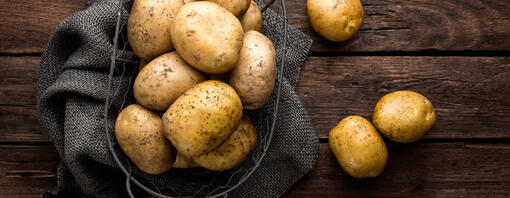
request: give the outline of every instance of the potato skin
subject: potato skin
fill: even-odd
[[[249,8],[250,4],[250,0],[207,0],[205,1],[213,2],[221,6],[226,9],[234,15],[234,16],[239,17],[243,16],[245,13]]]
[[[243,16],[241,19],[241,23],[243,27],[244,32],[249,32],[247,31],[254,30],[260,32],[262,32],[263,22],[262,12],[261,11],[257,4],[252,0],[251,1],[250,5],[247,11]]]
[[[387,148],[383,140],[371,123],[367,120],[359,116],[348,116],[339,122],[329,133],[329,146],[341,166],[347,173],[356,178],[374,177],[380,175],[385,168],[388,156]]]
[[[145,66],[139,73],[134,83],[133,90],[135,98],[139,104],[149,109],[157,111],[164,111],[180,96],[187,90],[202,81],[207,80],[205,75],[189,65],[175,52],[170,52],[157,57]]]
[[[232,134],[224,143],[217,148],[206,154],[201,155],[191,158],[197,165],[213,171],[222,171],[226,170],[231,169],[242,163],[251,154],[255,148],[257,140],[257,135],[256,130],[252,122],[246,114],[241,120]]]
[[[372,120],[377,129],[386,137],[393,141],[403,143],[407,143],[415,141],[421,138],[432,128],[436,121],[436,113],[432,104],[427,98],[418,93],[410,91],[396,91],[382,97],[377,103],[374,109]]]
[[[183,59],[191,65],[201,71],[211,74],[217,74],[224,73],[232,69],[237,62],[242,43],[243,33],[242,25],[238,19],[228,11],[217,4],[205,1],[198,1],[185,4],[177,14],[171,26],[172,41],[176,50]]]
[[[275,50],[271,42],[267,37],[260,33],[255,31],[250,31],[245,33],[238,64],[231,72],[230,83],[240,96],[245,109],[257,109],[263,106],[273,91],[275,80],[276,56]]]
[[[217,147],[231,135],[242,116],[242,104],[240,99],[235,90],[228,85],[222,82],[214,80],[209,80],[200,83],[187,91],[170,106],[163,116],[163,124],[165,132],[165,136],[169,139],[179,152],[186,157],[196,156],[207,153]]]
[[[363,23],[364,12],[360,0],[307,0],[307,11],[310,22],[314,30],[319,34],[332,41],[343,41],[347,40],[357,33]]]
[[[178,11],[184,4],[183,0],[160,0],[156,1],[148,0],[136,0],[134,1],[128,22],[128,40],[134,52],[143,59],[151,59],[166,52],[171,51],[173,48],[170,32],[170,25],[174,17]]]
[[[164,136],[161,118],[157,114],[145,109],[139,105],[133,103],[121,111],[118,116],[115,125],[115,133],[117,141],[124,152],[139,169],[149,174],[159,174],[165,172],[170,169],[171,165],[175,160],[176,155],[176,151]]]

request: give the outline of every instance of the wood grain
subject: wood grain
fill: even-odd
[[[287,192],[286,197],[313,197],[374,196],[388,196],[477,197],[503,197],[509,193],[510,177],[510,144],[506,143],[478,144],[472,143],[423,143],[401,144],[388,143],[389,155],[388,165],[381,176],[374,178],[359,180],[346,175],[338,164],[325,143],[320,145],[319,157],[314,169]],[[0,197],[36,197],[41,193],[46,191],[55,184],[55,173],[58,162],[58,156],[52,145],[15,146],[3,145],[0,149],[0,180]]]
[[[26,56],[28,57],[16,57],[2,56],[0,59],[0,105],[31,105],[36,104],[36,86],[40,57]]]
[[[49,142],[48,136],[44,135],[37,118],[37,107],[34,105],[29,105],[27,106],[0,106],[0,126],[2,126],[0,129],[0,143],[5,142]]]
[[[510,29],[508,25],[510,21],[510,4],[504,1],[492,0],[414,0],[410,1],[398,0],[362,0],[364,7],[365,17],[364,24],[359,34],[349,41],[341,43],[336,43],[325,40],[313,32],[308,20],[306,10],[306,0],[287,0],[287,6],[290,24],[300,29],[313,38],[314,42],[311,52],[363,52],[396,51],[448,50],[459,51],[463,50],[510,51]],[[84,0],[57,1],[45,0],[32,1],[22,0],[18,1],[8,0],[0,2],[0,12],[2,31],[0,35],[0,53],[40,53],[44,48],[51,34],[60,21],[69,15],[85,8]]]

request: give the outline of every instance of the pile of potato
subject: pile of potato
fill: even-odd
[[[248,116],[243,114],[243,109],[253,110],[261,107],[265,104],[273,90],[275,81],[276,54],[272,42],[261,33],[263,20],[260,8],[252,0],[217,0],[199,1],[165,0],[154,1],[146,0],[135,0],[128,23],[128,39],[133,50],[141,59],[140,69],[133,86],[134,96],[137,102],[123,109],[118,115],[115,126],[116,139],[123,151],[139,169],[149,174],[160,174],[172,168],[189,168],[198,166],[215,171],[221,171],[233,168],[243,162],[254,149],[257,141],[257,133],[253,124]]]

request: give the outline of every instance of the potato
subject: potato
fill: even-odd
[[[192,157],[193,162],[200,166],[213,171],[220,171],[227,170],[233,168],[243,162],[252,153],[255,148],[257,137],[256,129],[251,121],[247,116],[243,116],[242,120],[240,121],[235,130],[232,134],[222,145],[208,153],[194,157]]]
[[[171,51],[173,48],[170,31],[170,25],[174,17],[180,8],[184,5],[183,0],[160,0],[156,1],[146,0],[135,0],[132,7],[128,22],[128,40],[134,52],[143,59],[151,59],[166,52]]]
[[[225,83],[214,80],[209,80],[200,83],[187,91],[173,103],[163,115],[163,124],[166,136],[181,154],[187,157],[196,156],[207,153],[217,147],[222,143],[231,135],[242,116],[242,104],[240,99],[235,90]]]
[[[396,91],[382,97],[377,103],[374,110],[372,120],[377,129],[386,137],[393,141],[403,143],[407,143],[415,141],[421,138],[432,128],[436,121],[436,114],[434,108],[428,99],[418,93],[410,91]]]
[[[175,52],[171,52],[162,55],[154,59],[140,71],[134,83],[133,90],[136,101],[141,105],[149,109],[159,111],[164,111],[180,96],[187,90],[202,81],[207,80],[205,75],[189,65]]]
[[[115,133],[117,141],[124,152],[139,169],[149,174],[159,174],[165,172],[170,169],[172,163],[174,163],[176,156],[176,151],[164,136],[162,125],[162,121],[159,115],[143,108],[139,105],[133,103],[121,111],[118,116],[115,125]]]
[[[271,94],[274,87],[275,79],[276,57],[275,50],[270,40],[261,33],[254,31],[250,31],[245,33],[238,64],[231,72],[230,83],[240,96],[245,109],[257,109],[264,105]]]
[[[332,41],[343,41],[347,40],[357,33],[362,26],[364,14],[362,5],[360,0],[307,0],[307,11],[309,19],[313,29],[319,34]]]
[[[359,116],[348,116],[339,122],[329,133],[329,144],[330,148],[343,169],[349,174],[354,177],[359,178],[374,177],[380,175],[385,168],[388,156],[387,149],[383,140],[371,123],[367,120]]]
[[[177,14],[171,26],[172,40],[177,51],[182,58],[191,65],[201,71],[211,74],[217,74],[224,73],[232,69],[237,62],[240,50],[242,45],[243,31],[242,26],[238,19],[228,11],[217,4],[205,1],[197,1],[185,4]]]
[[[244,32],[249,32],[247,31],[254,30],[260,32],[262,32],[263,22],[262,12],[261,11],[257,4],[252,0],[250,5],[247,11],[243,16],[241,19],[241,23],[243,27]]]
[[[250,0],[205,0],[207,1],[216,3],[226,9],[230,12],[237,17],[239,17],[243,16],[248,9],[250,5]]]

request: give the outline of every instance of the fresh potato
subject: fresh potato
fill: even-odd
[[[222,145],[217,148],[206,154],[201,155],[192,157],[192,161],[197,165],[213,171],[220,171],[227,170],[233,168],[243,162],[252,153],[255,148],[257,137],[256,129],[251,121],[247,116],[243,116],[242,120],[241,120],[232,134]]]
[[[247,31],[254,30],[260,32],[262,32],[263,22],[262,12],[261,11],[257,4],[252,0],[250,5],[247,11],[243,16],[241,19],[241,23],[243,27],[244,32],[249,32]]]
[[[118,116],[115,125],[115,133],[117,141],[124,152],[139,169],[149,174],[159,174],[165,172],[170,169],[171,165],[175,160],[176,156],[176,151],[164,136],[162,125],[162,121],[159,115],[143,108],[139,105],[133,103],[121,111]]]
[[[255,31],[250,31],[245,33],[238,64],[231,72],[230,83],[240,96],[245,109],[257,109],[264,105],[271,94],[274,87],[275,79],[276,57],[276,53],[271,41],[267,37],[260,33]]]
[[[240,50],[242,45],[243,31],[242,26],[238,19],[228,11],[217,4],[205,1],[197,1],[185,4],[177,14],[171,26],[172,40],[177,51],[182,58],[191,65],[201,71],[211,74],[217,74],[224,73],[232,69],[237,62]]]
[[[134,83],[133,90],[136,101],[143,106],[149,109],[159,111],[164,111],[180,96],[187,90],[202,81],[207,80],[205,75],[189,65],[175,52],[171,52],[162,55],[154,59],[140,71]]]
[[[148,0],[135,0],[133,4],[128,23],[128,40],[134,52],[143,59],[151,59],[166,52],[171,51],[173,48],[170,31],[170,25],[174,17],[178,11],[183,5],[183,0],[160,0],[156,1]]]
[[[199,83],[187,91],[170,106],[163,116],[163,124],[166,136],[172,143],[180,153],[186,157],[196,156],[207,153],[217,147],[231,135],[242,116],[242,104],[240,99],[235,90],[225,83],[214,80],[209,80]]]
[[[343,41],[347,40],[357,33],[362,26],[364,14],[362,5],[360,0],[307,0],[307,11],[310,22],[314,30],[319,34],[332,41]]]
[[[205,0],[207,1],[216,3],[226,9],[230,12],[237,17],[239,17],[243,16],[248,9],[250,5],[250,0]]]
[[[359,116],[348,116],[339,122],[329,133],[329,144],[330,148],[343,169],[349,174],[354,177],[359,178],[374,177],[380,175],[385,168],[388,156],[387,148],[383,140],[371,123],[367,120]]]
[[[373,123],[382,134],[391,140],[397,142],[406,143],[415,141],[423,137],[427,131],[428,131],[432,128],[436,121],[436,114],[434,108],[429,100],[425,97],[418,93],[410,91],[397,91],[386,95],[378,101],[375,107],[372,119]]]

